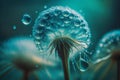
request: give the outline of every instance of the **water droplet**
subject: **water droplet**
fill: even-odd
[[[64,11],[63,14],[64,17],[68,17],[69,16],[69,12],[68,11]]]
[[[66,20],[65,18],[63,22],[66,24],[69,24],[70,22],[70,20],[66,18]]]
[[[13,29],[13,30],[17,30],[15,29],[17,28],[14,24]]]
[[[63,15],[59,15],[60,20],[61,19],[64,19],[64,16]]]
[[[41,43],[39,41],[35,41],[35,44],[38,45]]]
[[[21,20],[24,25],[29,25],[30,24],[32,19],[30,15],[28,14],[24,14],[22,18],[22,20]]]
[[[47,5],[44,5],[44,9],[48,8],[47,7]]]
[[[39,24],[42,28],[43,27],[46,25],[47,25],[47,24],[46,20],[41,20]]]
[[[101,47],[105,46],[103,44],[99,44],[100,48]]]
[[[36,34],[35,39],[41,39],[41,37],[37,35]]]
[[[70,19],[74,19],[72,18],[76,17],[72,14],[70,14],[69,17]]]
[[[79,67],[80,65],[80,71],[86,71],[88,69],[89,65],[89,63],[82,59],[80,61]]]
[[[80,20],[76,20],[74,23],[75,26],[78,27],[80,26]]]
[[[59,10],[55,10],[54,15],[57,16],[62,12]]]
[[[38,13],[38,11],[35,11],[35,13]]]
[[[86,25],[84,24],[79,25],[82,27],[83,27]]]

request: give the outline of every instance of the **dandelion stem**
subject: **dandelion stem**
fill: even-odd
[[[58,54],[62,61],[63,68],[64,72],[64,76],[65,80],[70,80],[69,77],[69,71],[68,58],[69,54],[65,47],[65,43],[64,42],[60,42],[58,50]]]
[[[117,80],[120,80],[120,57],[117,61]]]
[[[80,46],[79,42],[76,41],[68,37],[59,37],[57,38],[54,40],[53,39],[52,43],[48,46],[51,47],[51,51],[49,52],[53,53],[52,52],[55,48],[55,52],[57,52],[59,57],[62,61],[62,63],[64,71],[64,76],[65,80],[70,80],[69,73],[69,60],[68,60],[70,52],[74,46],[76,49],[79,44]]]
[[[112,56],[112,60],[114,60],[117,64],[117,80],[120,80],[120,51],[115,51],[117,52],[114,52]]]
[[[64,76],[65,80],[70,80],[69,75],[69,68],[68,59],[71,48],[74,46],[74,41],[71,39],[67,37],[58,37],[60,38],[56,38],[50,45],[51,48],[52,46],[51,53],[54,48],[55,50],[58,54],[59,57],[62,61],[62,63],[64,71]]]
[[[24,79],[22,80],[29,80],[29,71],[24,71]]]
[[[64,48],[63,50],[64,58],[63,56],[62,61],[64,72],[64,74],[65,80],[70,80],[69,77],[69,67],[68,60],[68,56],[64,55],[66,54]]]
[[[33,73],[33,74],[35,78],[35,80],[40,80],[38,76],[36,71],[34,72]]]
[[[113,66],[114,62],[115,61],[111,61],[108,66],[104,72],[100,77],[99,80],[104,80],[105,77],[109,72]]]

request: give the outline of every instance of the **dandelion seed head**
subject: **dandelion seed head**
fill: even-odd
[[[103,60],[110,57],[114,51],[120,51],[120,30],[115,30],[113,31],[112,31],[108,33],[104,36],[103,37],[99,42],[97,46],[96,51],[94,57],[95,59],[99,59],[99,61],[102,60],[103,57]]]
[[[7,59],[4,60],[7,60],[17,67],[18,68],[24,70],[30,71],[34,70],[41,69],[41,67],[46,66],[52,66],[56,65],[54,63],[54,60],[53,62],[51,61],[46,61],[47,56],[46,58],[44,55],[40,55],[38,49],[36,48],[36,44],[35,46],[33,39],[32,41],[32,38],[20,37],[16,37],[18,38],[12,38],[3,43],[2,47],[1,51],[2,49],[2,52]],[[49,60],[52,60],[52,59],[49,58]],[[36,66],[37,64],[37,68]]]
[[[90,43],[90,38],[91,36],[90,31],[88,27],[88,25],[85,19],[80,14],[73,10],[67,7],[57,6],[53,7],[52,7],[46,10],[41,12],[36,20],[34,25],[33,28],[33,36],[36,43],[37,40],[37,43],[36,44],[39,50],[44,53],[47,51],[48,51],[48,47],[51,43],[54,40],[59,37],[68,37],[74,40],[75,40],[81,44],[81,51],[83,48],[87,48]]]

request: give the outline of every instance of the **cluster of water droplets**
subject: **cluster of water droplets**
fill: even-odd
[[[85,44],[87,46],[89,45],[90,41],[90,36],[91,38],[89,27],[88,29],[88,25],[84,18],[78,13],[75,11],[67,7],[55,6],[57,7],[53,7],[48,9],[44,11],[39,14],[38,18],[37,18],[33,28],[33,35],[36,45],[39,49],[40,51],[45,52],[48,50],[48,46],[56,37],[60,37],[65,36],[69,37],[78,41]]]
[[[120,30],[116,30],[108,33],[104,36],[103,37],[100,41],[96,49],[96,54],[95,52],[94,58],[98,59],[98,62],[102,60],[103,59],[109,58],[112,54],[111,53],[117,50],[120,50]]]

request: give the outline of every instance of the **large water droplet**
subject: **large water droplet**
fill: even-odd
[[[89,65],[86,61],[81,59],[80,62],[80,71],[86,71],[89,66]]]
[[[24,14],[22,18],[22,20],[21,20],[24,25],[29,25],[30,24],[32,19],[30,15],[28,14]]]

